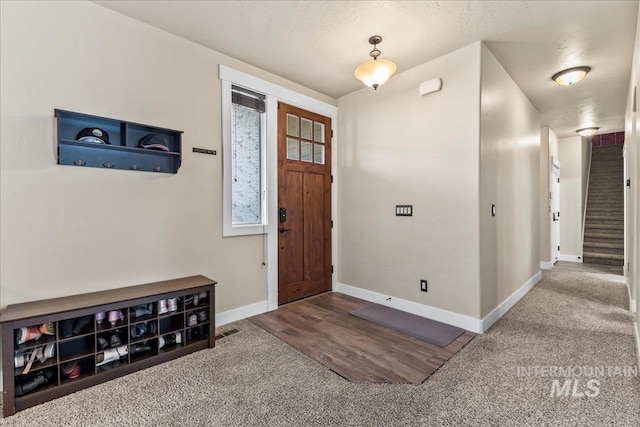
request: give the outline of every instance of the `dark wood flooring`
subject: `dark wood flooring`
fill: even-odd
[[[314,297],[284,305],[272,311],[248,319],[255,324],[281,339],[300,351],[313,358],[348,380],[356,382],[389,383],[421,383],[440,367],[454,354],[474,338],[476,334],[466,331],[445,348],[439,347],[365,320],[349,315],[351,311],[371,303],[339,293],[328,292]]]

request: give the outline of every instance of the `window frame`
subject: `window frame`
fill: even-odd
[[[262,93],[252,88],[222,79],[222,137],[223,177],[223,237],[266,234],[268,223],[267,196],[267,163],[266,159],[267,145],[267,123],[266,112],[260,114],[260,169],[261,193],[260,202],[261,222],[253,224],[233,224],[232,177],[232,107],[232,96],[233,86],[244,88],[253,92]]]

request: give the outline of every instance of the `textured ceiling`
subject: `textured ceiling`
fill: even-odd
[[[368,37],[377,33],[385,39],[379,46],[383,59],[393,60],[401,72],[476,41],[483,39],[541,114],[543,125],[548,125],[560,136],[573,136],[575,129],[592,125],[601,126],[601,133],[623,130],[625,109],[638,11],[638,1],[486,1],[478,2],[444,1],[95,1],[101,5],[223,53],[335,98],[363,88],[352,74],[358,64],[369,59]],[[559,87],[549,77],[559,70],[579,65],[589,65],[594,70],[580,83],[571,87]]]

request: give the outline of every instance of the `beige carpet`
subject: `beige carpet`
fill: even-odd
[[[640,378],[615,376],[600,377],[599,395],[595,397],[550,397],[552,378],[518,376],[518,367],[541,366],[637,366],[631,314],[627,310],[627,292],[621,277],[595,272],[582,272],[560,266],[543,276],[543,280],[489,331],[473,340],[424,383],[419,385],[371,385],[350,383],[278,339],[247,321],[237,322],[220,329],[240,328],[241,332],[223,338],[215,349],[207,350],[40,405],[3,420],[2,426],[290,426],[325,426],[484,425],[491,426],[594,425],[637,426],[640,419]],[[590,377],[579,376],[579,393]]]

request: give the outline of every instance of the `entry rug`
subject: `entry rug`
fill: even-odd
[[[372,304],[362,308],[354,310],[350,314],[394,330],[440,347],[446,347],[466,330],[436,321],[378,304]]]

